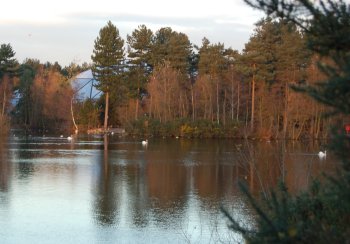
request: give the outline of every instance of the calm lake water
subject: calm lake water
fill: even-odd
[[[251,190],[256,193],[276,185],[279,179],[284,179],[289,189],[293,192],[304,189],[312,179],[323,171],[332,172],[337,161],[328,153],[326,160],[320,160],[316,154],[321,146],[317,144],[274,142],[253,142],[229,140],[150,139],[147,147],[142,146],[139,139],[110,137],[105,145],[103,137],[79,137],[70,142],[66,138],[52,137],[38,137],[24,138],[12,136],[7,140],[0,143],[0,243],[172,243],[242,243],[241,237],[228,229],[226,220],[218,208],[222,205],[246,226],[254,226],[254,216],[249,206],[237,186],[238,180],[245,181]]]

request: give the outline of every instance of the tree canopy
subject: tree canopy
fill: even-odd
[[[15,53],[10,44],[1,44],[0,49],[0,80],[2,79],[5,74],[12,75],[15,71],[15,69],[17,65],[17,60],[14,58],[15,54]]]
[[[109,21],[105,27],[101,28],[99,35],[96,39],[94,43],[94,49],[91,58],[93,62],[93,73],[96,78],[99,82],[97,88],[105,92],[109,91],[110,87],[114,82],[118,82],[120,78],[120,75],[123,71],[124,63],[124,40],[120,37],[118,29]]]

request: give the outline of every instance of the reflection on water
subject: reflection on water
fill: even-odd
[[[254,221],[249,208],[237,187],[237,180],[245,181],[252,191],[256,193],[276,185],[279,179],[284,179],[292,193],[305,188],[313,177],[319,175],[322,171],[333,172],[335,161],[330,154],[326,160],[320,161],[316,154],[319,148],[318,144],[309,144],[278,142],[253,142],[226,140],[196,140],[156,139],[150,140],[147,147],[143,147],[139,141],[106,136],[98,138],[81,137],[69,142],[64,139],[51,137],[43,138],[13,138],[0,144],[0,243],[165,243],[197,243],[240,242],[242,238],[227,229],[226,221],[218,209],[221,204],[245,225],[254,227]]]

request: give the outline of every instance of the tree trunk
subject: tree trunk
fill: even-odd
[[[3,102],[2,106],[3,104],[2,109],[2,117],[4,117],[6,104],[6,87],[7,89],[6,85],[5,85],[3,97]]]
[[[196,120],[195,119],[195,109],[194,98],[193,83],[191,86],[191,97],[192,111],[192,121]]]
[[[254,127],[254,120],[255,104],[255,75],[254,73],[252,80],[252,89],[251,106],[251,131],[253,131]],[[255,69],[255,64],[254,67]]]
[[[233,90],[234,85],[233,82],[233,78],[231,78],[231,119],[233,122],[234,114],[234,88]]]
[[[263,118],[262,114],[263,102],[263,96],[261,96],[261,98],[259,100],[259,117],[260,129],[264,128],[263,127]]]
[[[106,133],[108,126],[108,120],[109,104],[109,92],[106,92],[105,109],[104,125],[104,130]]]
[[[137,84],[138,84],[137,91],[136,103],[135,114],[135,120],[139,119],[138,118],[139,101],[140,91],[140,80],[139,73],[138,71]]]
[[[168,121],[168,113],[169,115],[171,110],[170,106],[170,102],[168,100],[169,95],[168,94],[168,81],[166,77],[165,79],[165,86],[164,90],[165,94],[164,93],[165,97],[165,101],[166,107],[164,116],[164,120],[165,122]]]
[[[237,85],[237,109],[236,113],[237,112],[236,116],[236,120],[239,121],[239,116],[240,100],[240,83],[238,80]]]
[[[75,134],[78,134],[78,129],[77,125],[75,121],[73,109],[73,102],[74,94],[73,97],[71,99],[71,112],[73,123],[75,127]]]
[[[321,116],[319,112],[317,110],[316,115],[316,120],[314,128],[316,129],[314,129],[314,133],[313,137],[318,139],[319,138],[319,134],[321,126],[320,127],[321,122],[320,124],[321,120]]]
[[[217,79],[216,86],[216,101],[217,113],[216,111],[217,117],[216,115],[217,119],[217,122],[219,125],[220,121],[220,117],[219,119],[220,113],[219,98],[219,82]]]
[[[135,120],[139,119],[138,118],[138,112],[139,104],[139,100],[137,97],[136,101],[135,110]]]
[[[306,119],[303,119],[302,123],[298,132],[294,139],[297,140],[300,138],[301,134],[303,131],[304,125],[306,121]]]
[[[179,109],[178,107],[179,111],[179,116],[183,117],[184,112],[183,111],[182,95],[181,91],[180,93],[180,97],[178,102],[179,104]],[[173,118],[177,117],[177,115],[176,111],[172,111],[173,113],[172,119]],[[171,100],[173,100],[172,98]]]
[[[226,117],[226,93],[227,93],[225,89],[224,93],[224,97],[223,108],[222,112],[223,110],[222,114],[223,112],[223,124],[225,127]]]

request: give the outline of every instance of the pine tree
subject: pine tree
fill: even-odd
[[[15,54],[15,53],[10,44],[1,44],[0,49],[0,82],[3,77],[6,74],[10,76],[12,76],[16,70],[17,64],[18,64],[16,59],[14,58]]]
[[[32,87],[36,74],[35,66],[31,62],[30,60],[26,60],[26,62],[21,65],[19,69],[19,79],[18,93],[20,94],[20,98],[16,106],[16,114],[14,115],[18,123],[25,126],[25,128],[29,128],[31,124],[33,98],[32,97]]]
[[[105,108],[104,127],[105,132],[108,126],[109,98],[109,94],[112,88],[119,85],[122,85],[123,81],[124,55],[124,40],[120,37],[118,29],[113,25],[111,21],[108,21],[107,25],[100,30],[99,35],[96,39],[94,43],[94,48],[93,53],[91,57],[93,62],[93,73],[98,82],[97,88],[105,93]]]
[[[155,34],[153,42],[152,51],[152,65],[155,66],[164,64],[165,60],[170,62],[170,66],[176,70],[180,71],[181,74],[185,74],[189,73],[190,65],[190,59],[192,52],[192,46],[187,36],[187,35],[173,31],[170,27],[166,27],[158,30]]]
[[[153,32],[144,25],[140,25],[137,29],[132,32],[132,34],[127,36],[127,42],[129,46],[128,50],[129,64],[128,81],[128,85],[130,92],[129,96],[136,99],[135,119],[139,118],[138,117],[139,100],[142,98],[142,94],[146,94],[146,82],[147,84],[149,74],[152,72],[151,59],[151,51],[153,36]]]
[[[140,25],[138,28],[133,31],[131,35],[127,35],[127,42],[129,46],[128,55],[131,64],[137,66],[142,67],[144,73],[148,74],[152,71],[151,60],[151,51],[153,38],[153,32],[144,25]]]
[[[286,22],[282,20],[277,21],[270,18],[266,18],[258,22],[254,34],[246,45],[240,60],[240,69],[247,79],[251,80],[251,92],[252,96],[251,103],[251,128],[253,128],[255,111],[255,97],[254,99],[255,90],[261,94],[265,92],[260,89],[269,90],[269,101],[275,101],[275,107],[267,110],[266,117],[274,118],[274,123],[277,127],[277,131],[282,131],[283,138],[287,138],[288,120],[288,104],[289,84],[299,82],[307,64],[309,56],[304,47],[305,44],[301,34],[297,29],[294,24]],[[264,105],[264,97],[260,95],[258,106],[261,110]],[[279,124],[283,125],[279,129]],[[259,121],[261,125],[264,123]],[[261,120],[264,118],[258,118]],[[282,123],[277,122],[282,121]]]

